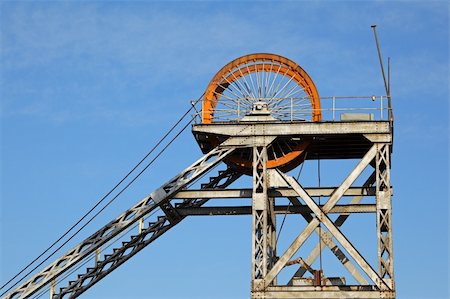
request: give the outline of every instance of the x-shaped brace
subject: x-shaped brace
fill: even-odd
[[[267,288],[286,264],[293,256],[312,233],[316,229],[320,222],[324,224],[327,229],[346,250],[349,254],[373,282],[381,289],[385,289],[387,286],[377,273],[331,220],[327,214],[337,203],[352,184],[375,157],[377,150],[376,145],[373,145],[345,180],[333,193],[325,205],[321,209],[297,181],[292,177],[278,171],[279,176],[293,189],[311,210],[314,214],[314,217],[297,237],[264,278],[257,289],[263,289]]]
[[[320,241],[314,248],[304,262],[308,265],[312,264],[317,258],[324,247],[327,246],[343,265],[355,279],[359,284],[364,285],[368,284],[367,280],[362,276],[350,259],[348,259],[344,252],[340,249],[332,239],[331,233],[323,231],[316,227],[315,231],[320,237]],[[349,218],[349,214],[343,213],[338,216],[334,223],[338,228]],[[292,284],[292,279],[295,277],[302,277],[309,270],[302,265],[296,272],[289,282],[288,284]],[[363,183],[363,187],[370,187],[375,183],[376,177],[375,170],[370,177]],[[356,195],[350,202],[350,204],[358,204],[363,199],[364,195]],[[297,197],[289,197],[289,199],[294,206],[299,206],[303,205]],[[309,214],[301,214],[306,221],[309,222],[314,218]]]

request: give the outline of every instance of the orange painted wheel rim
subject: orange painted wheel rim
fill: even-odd
[[[202,124],[208,124],[218,122],[240,121],[243,117],[251,111],[253,102],[266,102],[273,117],[279,120],[296,121],[321,121],[320,100],[317,90],[311,78],[300,66],[291,60],[282,56],[268,53],[258,53],[242,56],[232,61],[223,67],[213,78],[207,86],[202,103]],[[269,158],[267,168],[295,167],[303,161],[301,157],[310,141],[303,140],[296,143],[276,140],[271,146],[274,152]],[[227,161],[241,168],[251,168],[251,161],[242,155],[233,156]],[[276,144],[282,142],[287,144]]]

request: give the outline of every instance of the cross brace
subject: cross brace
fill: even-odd
[[[308,191],[313,190],[317,193],[317,189],[306,190],[293,178],[277,170],[278,175],[287,185],[281,192],[287,192],[295,191],[295,195],[286,196],[293,203],[292,212],[301,214],[308,223],[305,229],[299,234],[288,248],[277,260],[265,276],[258,280],[252,291],[252,298],[394,298],[395,294],[391,272],[392,266],[392,243],[390,223],[390,204],[391,188],[389,179],[388,166],[389,145],[373,144],[369,150],[339,187],[330,193],[328,201],[323,205],[318,205],[312,198]],[[322,247],[329,247],[336,256],[360,284],[352,289],[347,285],[345,290],[339,288],[339,295],[332,295],[337,290],[326,292],[323,285],[318,289],[308,290],[307,286],[296,287],[292,285],[284,286],[278,286],[274,284],[276,277],[306,240],[314,231],[321,236],[321,243],[311,253],[304,264],[312,264],[317,257]],[[379,233],[379,272],[374,269],[340,230],[339,228],[345,221],[351,212],[356,212],[357,206],[370,208],[370,212],[377,212],[377,225]],[[336,203],[350,190],[350,187],[361,174],[366,167],[372,162],[375,168],[374,173],[369,177],[360,190],[371,190],[371,196],[374,189],[372,185],[376,182],[376,201],[376,205],[361,205],[360,202],[364,194],[356,194],[350,204],[345,205],[348,211],[338,210],[343,206]],[[307,270],[301,266],[293,277],[302,277]],[[328,215],[334,212],[342,213],[335,221],[331,221]],[[286,206],[276,206],[273,212],[288,212]],[[334,243],[333,238],[341,245],[350,258],[346,257],[344,252]],[[369,284],[359,271],[362,271],[371,281],[373,285]],[[321,222],[328,231],[317,230]],[[363,287],[371,287],[371,289],[363,289]],[[299,198],[306,204],[300,203]]]

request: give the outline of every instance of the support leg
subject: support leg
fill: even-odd
[[[253,173],[252,216],[252,291],[257,291],[257,287],[267,274],[274,262],[275,254],[275,238],[276,232],[273,199],[269,200],[267,193],[267,184],[268,186],[266,163],[267,165],[267,147],[263,146],[255,146],[253,149]]]
[[[391,219],[392,215],[391,198],[392,194],[390,180],[390,163],[389,159],[390,155],[389,144],[379,144],[376,159],[376,193],[377,215],[377,226],[378,248],[378,260],[379,274],[389,288],[393,290],[395,288],[394,283],[393,263],[392,228],[392,224]]]

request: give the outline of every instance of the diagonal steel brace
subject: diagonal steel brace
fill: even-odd
[[[311,252],[309,256],[305,259],[306,264],[312,264],[316,260],[320,253],[322,249],[326,246],[328,247],[343,265],[361,285],[367,285],[368,283],[366,279],[362,276],[353,264],[338,247],[334,241],[332,240],[329,232],[320,232],[321,239],[322,244],[318,243]],[[343,213],[338,216],[334,223],[338,228],[348,219],[349,215]],[[308,270],[302,265],[296,272],[287,284],[292,284],[292,279],[295,277],[302,277]],[[364,183],[362,188],[366,188],[372,186],[375,182],[375,173],[374,171]],[[363,199],[364,195],[357,195],[352,198],[349,204],[358,204]],[[294,205],[302,205],[298,198],[294,197],[289,197],[289,199]],[[302,214],[306,221],[310,222],[313,217],[308,214]],[[315,230],[319,234],[318,229]]]
[[[335,190],[326,204],[320,209],[311,198],[297,182],[295,179],[288,176],[279,171],[278,172],[286,182],[289,185],[295,190],[316,215],[306,227],[302,233],[300,233],[291,245],[281,257],[266,276],[258,288],[265,289],[274,279],[285,265],[298,250],[319,224],[319,219],[324,223],[333,235],[338,236],[338,241],[345,244],[350,254],[357,262],[360,266],[363,265],[365,272],[369,272],[369,276],[377,285],[380,283],[378,275],[353,247],[349,241],[345,238],[326,215],[336,204],[350,186],[374,158],[376,154],[376,147],[374,144],[340,186]]]

